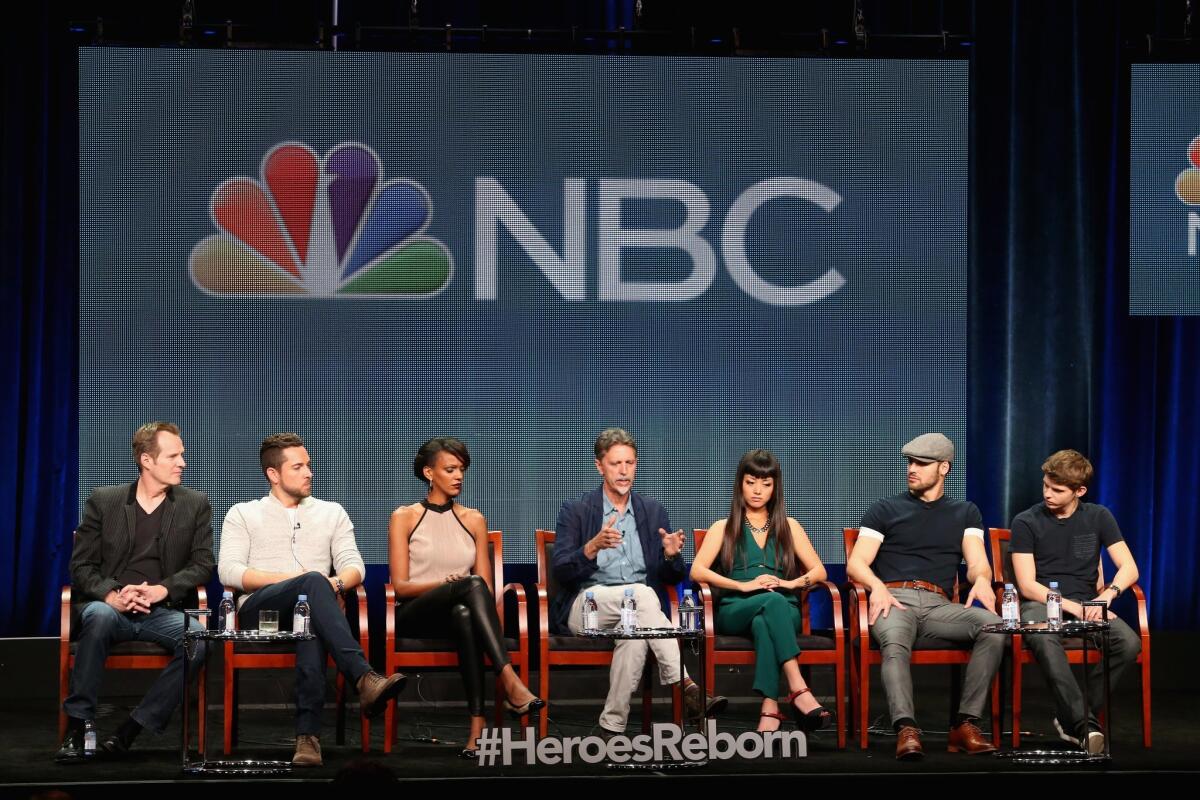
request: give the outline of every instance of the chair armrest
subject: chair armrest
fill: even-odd
[[[385,635],[386,649],[389,653],[394,651],[396,632],[395,620],[396,600],[395,587],[389,582],[384,585],[385,597]]]
[[[365,588],[361,583],[353,589],[357,614],[357,631],[360,644],[365,654],[369,654],[368,642],[369,636],[368,609],[367,596]]]
[[[497,602],[497,609],[500,620],[504,619],[503,598],[511,592],[516,598],[518,612],[518,641],[528,638],[528,604],[525,590],[523,585],[514,582],[505,585],[502,589]]]
[[[845,584],[846,590],[850,593],[849,604],[851,627],[849,634],[853,636],[858,636],[864,641],[869,637],[868,622],[869,617],[868,610],[868,601],[869,589],[860,582],[851,580]]]
[[[60,640],[64,643],[69,643],[70,639],[71,609],[71,587],[69,584],[62,587],[60,598],[61,599],[60,616]]]
[[[706,645],[711,655],[715,639],[715,616],[712,590],[709,584],[705,582],[696,582],[698,587],[704,616],[704,624]]]
[[[843,634],[844,627],[842,617],[842,601],[841,592],[835,584],[827,580],[821,581],[812,585],[810,592],[822,588],[828,592],[830,597],[832,618],[836,637],[840,639]]]
[[[1148,618],[1147,604],[1145,594],[1141,587],[1135,583],[1129,588],[1136,600],[1138,613],[1139,634],[1143,641],[1143,651],[1148,644],[1150,629]]]

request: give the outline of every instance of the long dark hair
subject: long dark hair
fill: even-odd
[[[742,487],[744,477],[748,474],[760,479],[773,478],[773,493],[767,504],[769,524],[769,530],[764,550],[774,545],[776,567],[785,579],[791,579],[799,573],[787,515],[781,467],[777,458],[769,450],[755,449],[744,454],[738,465],[734,481],[730,513],[727,520],[720,555],[720,565],[726,574],[731,573],[736,558],[745,556],[742,532],[746,509]]]

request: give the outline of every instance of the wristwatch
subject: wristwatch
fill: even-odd
[[[345,589],[344,582],[340,577],[336,577],[335,582],[338,594],[344,593]]]
[[[1115,583],[1111,583],[1105,588],[1114,592],[1114,599],[1118,598],[1123,592],[1122,588]]]

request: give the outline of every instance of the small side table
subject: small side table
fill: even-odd
[[[184,647],[185,651],[183,681],[184,697],[182,719],[183,729],[181,751],[183,773],[189,775],[277,775],[290,773],[293,767],[289,761],[242,759],[238,760],[207,760],[207,752],[201,752],[199,761],[189,760],[189,735],[187,695],[189,683],[188,667],[195,643],[202,640],[207,642],[230,641],[238,642],[291,644],[315,638],[311,633],[295,633],[291,631],[280,631],[272,633],[263,633],[257,630],[220,631],[216,630],[189,630],[185,621]],[[184,613],[189,616],[208,616],[209,610],[188,609]],[[214,648],[209,647],[206,659]],[[208,713],[206,708],[200,713]]]
[[[632,632],[617,628],[587,631],[578,634],[585,638],[619,640],[637,640],[676,639],[679,649],[681,682],[684,674],[684,643],[688,641],[699,642],[698,654],[699,660],[699,684],[701,708],[704,709],[707,702],[706,671],[706,653],[703,644],[704,628],[694,630],[672,627],[670,628],[635,628]],[[626,769],[672,769],[703,766],[708,761],[695,761],[697,762],[628,764],[608,764],[610,768],[620,767]],[[702,713],[699,725],[700,732],[705,732],[706,714]],[[681,718],[681,728],[685,727],[686,720]],[[681,715],[685,712],[681,708]]]
[[[1085,718],[1090,717],[1088,657],[1093,635],[1099,633],[1102,639],[1101,658],[1103,677],[1103,714],[1101,726],[1104,737],[1104,748],[1102,752],[1094,755],[1088,752],[1085,737],[1080,750],[1012,750],[994,753],[996,757],[1011,759],[1014,763],[1055,765],[1060,764],[1106,763],[1111,761],[1109,728],[1110,708],[1109,645],[1110,624],[1106,619],[1102,621],[1069,620],[1063,622],[1059,628],[1053,629],[1044,622],[1023,624],[1014,628],[1006,627],[1004,623],[995,623],[984,626],[981,631],[985,633],[1002,635],[1080,637],[1083,643],[1084,675],[1082,689]],[[1096,604],[1103,606],[1107,618],[1107,606],[1103,603]],[[1093,604],[1085,601],[1085,607]]]

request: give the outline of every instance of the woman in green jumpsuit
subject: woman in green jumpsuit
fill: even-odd
[[[826,571],[801,525],[786,514],[780,463],[768,450],[751,450],[743,456],[737,468],[729,518],[712,523],[698,551],[690,573],[693,580],[708,583],[719,596],[716,624],[717,634],[752,636],[756,657],[753,689],[763,697],[758,730],[776,730],[784,719],[778,701],[781,670],[789,688],[785,703],[801,729],[814,732],[827,724],[831,716],[814,698],[799,670],[796,635],[800,629],[799,593],[826,578]]]

